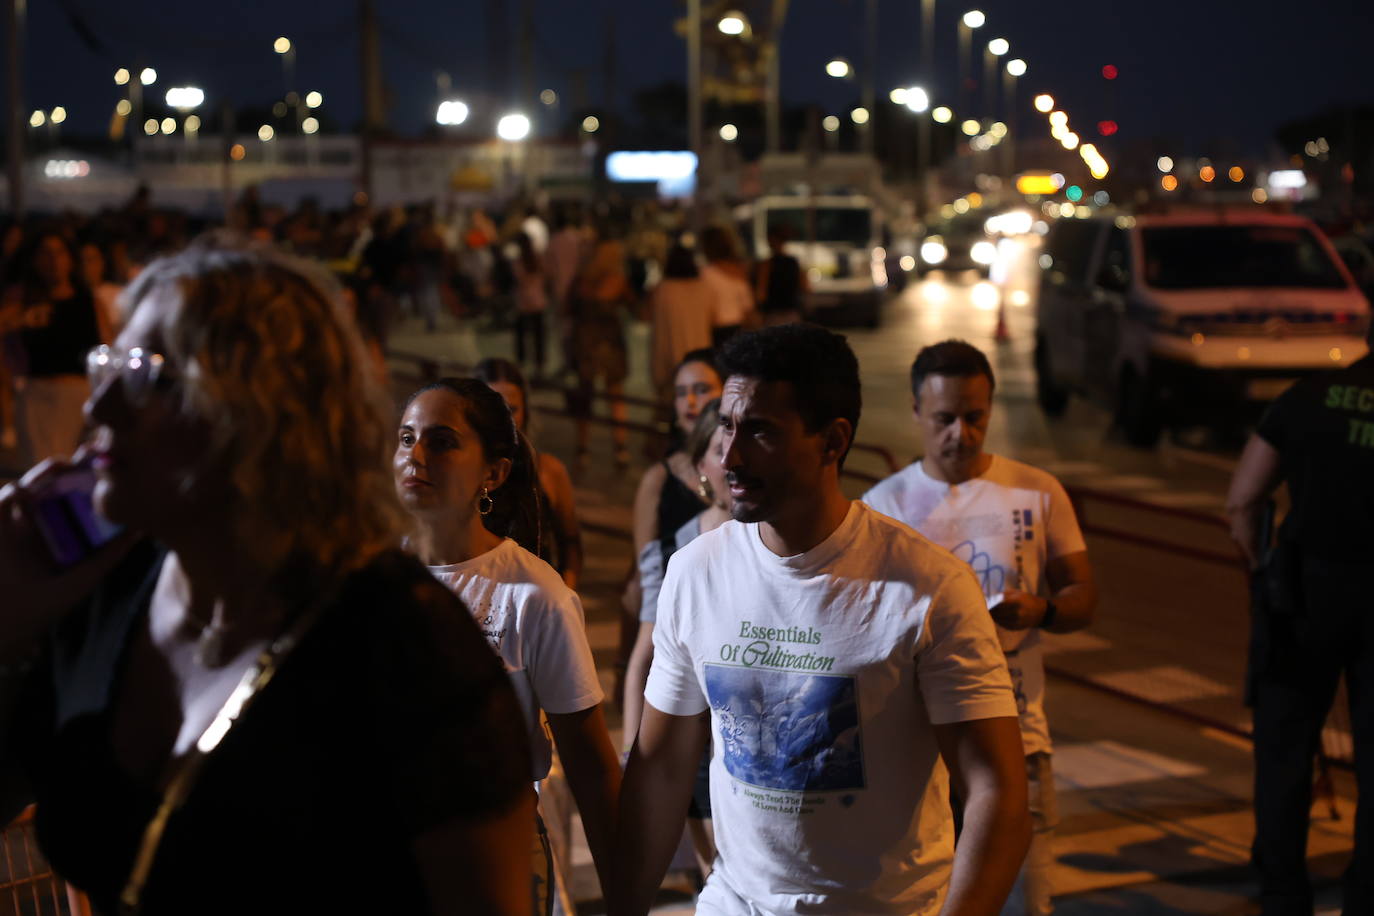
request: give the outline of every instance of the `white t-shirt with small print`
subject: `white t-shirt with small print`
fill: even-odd
[[[581,601],[550,565],[508,538],[492,550],[462,563],[429,567],[430,572],[463,601],[497,654],[502,658],[526,717],[534,763],[533,778],[537,781],[547,776],[551,763],[551,741],[541,720],[541,712],[559,714],[578,712],[599,704],[604,698],[585,630]]]

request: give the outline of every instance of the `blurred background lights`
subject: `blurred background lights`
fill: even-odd
[[[469,113],[468,105],[459,100],[445,100],[439,104],[436,114],[436,123],[445,126],[455,126],[465,122]]]
[[[827,63],[825,69],[827,74],[835,78],[845,78],[849,76],[851,72],[851,68],[849,62],[842,58],[834,58]]]
[[[582,120],[582,130],[587,133],[594,133],[600,129],[600,122],[597,117],[589,115]]]
[[[303,119],[301,126],[302,132],[308,135],[312,135],[318,132],[320,125],[318,120],[314,116]]]
[[[975,29],[982,27],[986,21],[985,15],[982,11],[974,9],[967,12],[963,15],[962,20],[963,24],[968,28]]]
[[[1119,70],[1115,65],[1108,64],[1103,66],[1101,72],[1104,79],[1111,80],[1116,79],[1119,74]]]
[[[1199,176],[1203,182],[1209,183],[1213,181],[1216,175],[1215,169],[1210,165],[1204,165],[1199,171]]]
[[[52,109],[49,118],[53,124],[62,124],[66,119],[67,115],[66,108],[59,106]]]
[[[285,37],[278,37],[273,44],[274,52],[281,54],[285,54],[291,50],[291,43],[289,39]]]
[[[173,134],[176,128],[176,120],[170,117],[166,117],[161,122],[160,126],[161,132],[165,135]]]
[[[275,132],[272,126],[264,124],[259,127],[257,134],[259,139],[264,142],[272,140],[274,136]]]
[[[743,14],[735,10],[731,10],[724,13],[717,23],[718,30],[723,34],[735,36],[742,35],[746,29],[746,22]]]
[[[115,71],[114,78],[114,82],[118,85],[125,85],[129,82],[131,77],[128,69],[121,67]]]
[[[180,109],[192,109],[201,105],[204,101],[204,91],[195,87],[173,87],[168,89],[165,95],[166,104],[170,107]]]
[[[999,37],[991,40],[987,46],[988,51],[995,56],[1002,56],[1009,52],[1009,42],[1004,38]]]
[[[46,123],[47,119],[46,113],[40,110],[35,110],[31,115],[29,121],[29,125],[35,128],[43,126]]]
[[[977,120],[968,119],[963,122],[961,126],[962,132],[967,136],[972,137],[978,134],[980,130],[980,124]]]
[[[200,118],[196,115],[193,114],[186,118],[184,125],[184,129],[190,133],[196,133],[200,128],[202,123]]]
[[[1055,102],[1054,98],[1048,94],[1038,94],[1034,100],[1034,106],[1036,110],[1042,113],[1048,113],[1053,110]]]
[[[829,115],[824,118],[822,122],[823,129],[828,132],[834,132],[840,129],[840,119],[834,115]]]
[[[528,137],[531,129],[531,123],[528,117],[519,113],[511,113],[501,117],[497,124],[497,134],[501,139],[512,142],[520,141]]]
[[[132,110],[132,106],[129,100],[125,99],[121,99],[116,105],[116,113],[121,116],[128,116]]]
[[[1056,126],[1066,126],[1068,121],[1068,116],[1063,110],[1055,110],[1049,114],[1048,119],[1050,124]]]
[[[312,91],[307,93],[305,100],[307,107],[313,109],[318,108],[322,105],[323,97],[321,93],[317,91]]]
[[[1178,185],[1178,180],[1173,174],[1165,174],[1161,180],[1161,185],[1164,190],[1171,192],[1177,189]]]
[[[157,119],[149,118],[144,123],[143,127],[145,135],[152,136],[158,132],[159,126]]]
[[[1161,156],[1156,163],[1158,170],[1161,172],[1167,173],[1173,170],[1174,166],[1174,162],[1172,158],[1167,156]]]
[[[1260,204],[1265,203],[1268,199],[1268,195],[1265,189],[1261,188],[1255,188],[1252,192],[1251,197],[1254,202]]]
[[[931,114],[932,118],[939,123],[949,123],[953,118],[953,113],[951,109],[945,106],[941,106],[934,109]]]
[[[230,158],[235,161],[240,161],[244,159],[246,155],[246,149],[243,144],[235,143],[230,150]]]
[[[1075,203],[1081,200],[1084,193],[1082,188],[1077,185],[1069,185],[1065,190],[1065,195],[1068,200]]]
[[[892,102],[899,105],[906,104],[907,89],[903,87],[898,87],[891,90],[889,97]]]
[[[1027,65],[1025,61],[1018,58],[1008,62],[1006,69],[1008,74],[1014,77],[1019,77],[1024,75],[1027,71]]]
[[[1228,176],[1232,182],[1238,183],[1244,180],[1245,176],[1244,170],[1239,166],[1232,166],[1228,172]]]
[[[867,109],[859,106],[851,111],[851,120],[857,125],[863,125],[868,123],[869,119],[869,113]]]
[[[728,123],[721,126],[719,130],[719,134],[722,140],[726,142],[734,142],[738,136],[738,128],[733,123]]]
[[[926,91],[922,88],[913,86],[906,90],[904,103],[909,110],[916,113],[921,113],[927,110],[929,106],[929,97]]]
[[[151,85],[157,81],[157,72],[152,68],[144,68],[139,75],[140,82],[144,85]]]

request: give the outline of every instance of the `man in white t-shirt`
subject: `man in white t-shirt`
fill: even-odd
[[[639,732],[628,763],[622,796],[610,912],[616,916],[645,914],[676,846],[698,758],[712,740],[711,791],[719,857],[698,902],[697,914],[873,914],[993,916],[1005,900],[1027,847],[1029,830],[1024,769],[1010,680],[977,584],[965,566],[908,528],[844,497],[838,476],[861,412],[857,361],[843,338],[812,325],[791,323],[732,338],[719,359],[726,381],[720,407],[723,461],[733,500],[732,521],[696,539],[672,557],[659,598],[655,650]],[[951,783],[967,802],[962,838],[956,854],[948,795]]]
[[[1070,632],[1089,625],[1098,598],[1085,545],[1070,501],[1059,481],[1044,471],[982,450],[991,414],[994,377],[986,355],[965,342],[950,340],[922,349],[911,369],[914,413],[925,442],[926,456],[873,487],[862,499],[871,507],[914,528],[968,564],[978,580],[1007,658],[1015,691],[1027,764],[1034,829],[1030,852],[1004,914],[1049,914],[1052,910],[1049,874],[1053,861],[1051,839],[1057,819],[1051,761],[1051,743],[1044,707],[1044,666],[1039,631]]]

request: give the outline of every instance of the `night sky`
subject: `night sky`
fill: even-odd
[[[1047,90],[1062,102],[1079,130],[1109,116],[1122,123],[1121,139],[1162,137],[1179,146],[1178,154],[1207,154],[1230,138],[1246,151],[1264,152],[1278,124],[1341,103],[1374,103],[1374,4],[1364,0],[1302,0],[1298,2],[1214,0],[988,0],[981,42],[1004,36],[1030,69],[1020,82],[1026,113],[1033,93]],[[158,69],[157,97],[169,86],[192,84],[206,89],[208,107],[228,98],[237,105],[263,105],[283,92],[281,60],[271,49],[273,38],[286,34],[297,46],[298,89],[322,91],[334,123],[351,127],[360,115],[356,14],[352,0],[327,4],[257,0],[176,4],[151,0],[29,0],[25,99],[29,108],[65,105],[70,115],[64,130],[84,135],[102,132],[120,92],[111,80],[114,69],[138,61]],[[554,88],[572,103],[580,69],[589,102],[599,105],[605,85],[607,22],[615,20],[616,107],[627,111],[634,90],[685,74],[684,44],[670,28],[683,6],[669,0],[537,0],[536,89]],[[434,70],[452,74],[453,95],[478,101],[493,81],[484,1],[389,0],[379,4],[383,64],[392,102],[391,127],[403,133],[418,133],[431,121],[436,98]],[[785,105],[818,102],[829,111],[844,112],[858,100],[858,85],[825,77],[824,62],[837,53],[862,66],[864,0],[793,0],[783,40],[782,79]],[[885,104],[888,89],[916,81],[918,39],[918,0],[880,0],[879,98]],[[953,104],[956,21],[972,3],[940,1],[937,11],[937,92],[934,102]],[[1108,62],[1121,68],[1111,105],[1099,70]],[[507,52],[516,60],[517,2],[506,3],[512,36]],[[69,11],[85,21],[99,49],[92,48],[73,28]]]

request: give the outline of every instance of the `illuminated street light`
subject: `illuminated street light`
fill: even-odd
[[[1165,156],[1161,156],[1157,161],[1156,165],[1160,172],[1167,173],[1173,170],[1174,166],[1174,162],[1171,157]]]
[[[719,128],[719,136],[726,142],[734,142],[738,136],[738,129],[734,124],[726,123]]]
[[[159,127],[159,122],[153,118],[149,118],[144,123],[143,129],[145,134],[149,136],[155,135],[158,131]]]
[[[1034,106],[1036,110],[1042,113],[1048,113],[1053,110],[1055,101],[1051,95],[1047,94],[1040,94],[1035,97],[1034,102]]]
[[[61,106],[57,106],[51,112],[49,118],[52,124],[61,124],[66,120],[67,114],[66,109]]]
[[[151,68],[144,68],[139,75],[139,79],[142,85],[151,85],[155,83],[158,75],[155,69]]]
[[[31,115],[29,122],[29,126],[36,128],[43,126],[46,122],[47,118],[46,113],[40,110],[35,110]]]
[[[121,67],[115,71],[114,78],[114,82],[118,85],[122,86],[127,84],[130,80],[131,76],[129,70],[126,68]]]
[[[840,120],[837,116],[829,115],[824,118],[822,122],[822,126],[825,131],[832,133],[839,130],[840,126]]]
[[[119,116],[126,117],[132,112],[132,103],[127,99],[120,99],[116,105],[116,112]]]
[[[1239,166],[1233,166],[1228,172],[1228,176],[1232,182],[1239,183],[1245,179],[1245,171]]]
[[[541,92],[539,97],[542,104],[548,106],[552,106],[556,104],[558,100],[557,93],[551,89],[546,89]]]
[[[161,132],[165,135],[169,135],[175,132],[176,126],[176,119],[169,117],[165,117],[161,122],[160,126]]]
[[[970,29],[976,29],[981,27],[985,24],[986,18],[983,12],[975,9],[967,12],[962,16],[962,21],[965,26]]]
[[[1008,132],[1008,128],[1005,123],[998,121],[990,125],[988,133],[995,138],[1000,139],[1006,136]]]
[[[905,99],[905,104],[908,109],[916,113],[922,113],[928,109],[930,100],[927,92],[922,87],[911,87],[906,90]]]
[[[867,109],[862,107],[857,107],[851,111],[851,119],[857,125],[863,125],[868,123],[870,115]]]
[[[501,139],[512,142],[517,142],[523,140],[529,135],[531,128],[531,123],[528,117],[519,113],[512,113],[502,116],[499,120],[497,126],[497,134]]]
[[[1006,69],[1008,74],[1014,77],[1019,77],[1024,75],[1027,71],[1027,65],[1025,61],[1018,58],[1008,62]]]
[[[318,132],[320,124],[318,120],[314,116],[305,118],[302,122],[301,127],[303,134],[312,135]]]
[[[1204,165],[1199,171],[1199,176],[1203,182],[1208,183],[1212,182],[1215,178],[1215,169],[1210,165]]]
[[[600,122],[597,117],[589,115],[583,119],[581,126],[583,131],[590,134],[598,131],[600,127]]]
[[[168,106],[179,110],[191,110],[200,106],[204,100],[204,91],[195,87],[172,87],[167,90],[165,97]]]
[[[264,142],[271,141],[275,135],[275,131],[271,125],[263,124],[258,130],[257,134],[259,139]]]
[[[184,129],[187,133],[192,134],[196,133],[200,129],[202,122],[198,116],[193,114],[186,118],[184,122]]]
[[[718,20],[717,27],[720,32],[727,35],[738,36],[744,35],[748,29],[748,22],[744,14],[737,10],[729,10]]]
[[[313,109],[319,108],[322,105],[323,97],[321,93],[317,91],[312,91],[306,94],[306,104],[308,108]]]
[[[1049,123],[1053,126],[1063,127],[1067,125],[1068,117],[1066,113],[1060,110],[1050,112],[1048,119]]]
[[[907,98],[907,89],[903,87],[896,87],[889,94],[890,100],[895,104],[901,105],[906,104]]]
[[[292,45],[289,39],[285,37],[278,37],[274,42],[273,47],[275,52],[279,54],[287,54],[291,49]]]
[[[931,114],[933,120],[939,123],[949,123],[953,118],[953,113],[951,109],[945,106],[941,106],[934,109]]]
[[[445,126],[454,126],[464,123],[469,113],[469,108],[465,103],[459,100],[446,100],[439,104],[436,114],[436,123]]]
[[[977,135],[980,130],[980,125],[977,120],[969,119],[963,122],[961,126],[962,132],[967,136],[972,137]]]
[[[1003,56],[1009,52],[1009,42],[1003,38],[995,38],[989,42],[987,48],[989,52],[995,56]]]
[[[1066,150],[1072,150],[1079,146],[1080,138],[1077,133],[1069,132],[1063,136],[1061,143]]]
[[[835,78],[848,78],[852,73],[852,68],[849,62],[843,58],[836,58],[831,60],[827,63],[825,68],[828,75]]]

